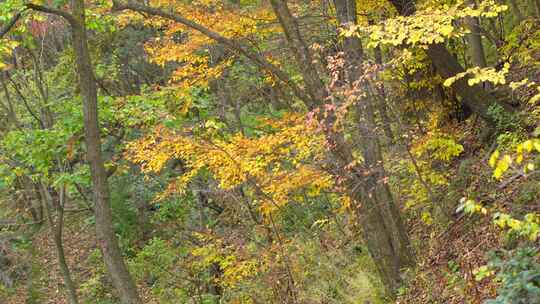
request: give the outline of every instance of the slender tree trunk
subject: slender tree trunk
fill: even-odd
[[[87,157],[90,167],[95,206],[96,231],[98,243],[101,249],[108,272],[123,304],[136,304],[141,303],[136,286],[124,262],[113,226],[111,206],[106,172],[103,161],[98,114],[96,86],[87,41],[83,0],[72,0],[73,21],[71,22],[72,40],[75,53],[80,92],[83,100],[84,123]]]
[[[525,20],[524,19],[523,15],[516,0],[509,0],[509,2],[512,8],[513,13],[517,20],[518,25],[521,21]]]
[[[394,138],[391,126],[391,121],[388,114],[387,96],[384,84],[383,83],[378,91],[381,97],[378,99],[377,106],[377,110],[380,117],[383,130],[386,137],[386,143],[393,142]],[[382,66],[383,61],[382,56],[382,52],[380,46],[377,46],[374,51],[375,55],[375,62]]]
[[[209,294],[213,295],[212,303],[220,303],[222,295],[222,289],[219,283],[220,278],[221,280],[222,272],[219,263],[212,263],[207,269],[210,276],[210,280],[207,285],[206,288]],[[208,196],[201,191],[196,191],[195,195],[197,199],[198,203],[199,213],[199,230],[202,231],[205,229],[205,223],[207,222],[206,215],[204,209],[209,205]],[[200,186],[202,189],[202,182]]]
[[[478,17],[468,17],[464,19],[466,25],[471,32],[465,36],[468,45],[467,49],[472,62],[472,66],[483,68],[487,67],[484,49],[482,42],[482,37],[479,30],[480,28],[480,22]],[[471,6],[476,7],[476,4],[474,0],[469,0],[468,2]],[[487,88],[491,87],[489,82],[484,82],[483,85]]]
[[[45,185],[41,184],[40,187],[42,202],[46,217],[52,233],[58,260],[59,266],[67,292],[68,302],[71,304],[78,304],[78,299],[74,282],[73,281],[65,258],[65,254],[62,237],[63,231],[64,211],[65,189],[62,189],[59,194],[59,202],[55,203],[49,192],[49,191]],[[56,224],[53,218],[52,213],[51,206],[53,206],[57,217]]]
[[[468,49],[471,60],[473,66],[477,66],[483,68],[487,66],[484,50],[480,34],[476,30],[478,22],[478,18],[467,18],[466,22],[467,22],[468,26],[472,33],[467,34],[466,39],[469,45]]]
[[[54,122],[53,119],[53,115],[51,110],[49,104],[48,90],[43,80],[41,68],[40,63],[37,56],[32,51],[28,51],[31,57],[34,64],[33,80],[41,98],[40,108],[41,120],[44,124],[46,128],[51,128]]]
[[[369,92],[369,83],[360,80],[363,72],[360,65],[363,58],[362,46],[358,37],[346,37],[343,41],[343,48],[345,55],[345,68],[349,84],[356,93],[358,126],[364,162],[364,166],[355,170],[363,175],[361,187],[352,193],[352,198],[361,202],[359,217],[365,232],[365,237],[371,255],[375,261],[382,280],[389,294],[393,294],[401,282],[399,274],[402,267],[413,265],[413,256],[406,230],[402,222],[400,212],[395,203],[388,185],[385,181],[386,175],[376,129],[374,106],[376,104],[374,98]],[[356,9],[356,2],[352,0],[334,0],[338,20],[341,26],[345,27],[357,24]]]
[[[329,117],[321,118],[325,125],[326,137],[342,176],[346,178],[345,185],[349,195],[358,205],[359,216],[363,231],[364,238],[382,279],[390,294],[394,293],[400,282],[399,272],[402,267],[410,265],[412,261],[412,256],[408,239],[397,208],[394,204],[387,184],[383,183],[385,173],[382,167],[382,161],[379,144],[373,133],[375,127],[372,108],[370,104],[363,100],[359,102],[363,107],[369,104],[370,112],[361,112],[370,119],[359,121],[364,147],[363,153],[366,163],[363,167],[355,166],[349,170],[345,169],[351,164],[353,159],[351,150],[343,139],[343,134],[332,132],[332,126],[335,121],[334,113],[326,113]],[[270,0],[285,34],[288,43],[294,54],[305,81],[308,94],[316,98],[310,108],[323,104],[325,97],[329,96],[320,77],[312,64],[311,56],[301,35],[297,24],[289,10],[285,0]],[[358,38],[344,40],[344,49],[347,56],[347,71],[350,83],[355,82],[359,77],[359,64],[362,57],[362,48]],[[343,20],[356,20],[356,11],[354,1],[341,1],[346,7],[342,14],[346,14]]]
[[[21,176],[19,180],[21,185],[24,190],[25,195],[24,195],[27,199],[30,212],[34,222],[38,223],[42,223],[44,219],[43,216],[43,205],[40,198],[40,192],[39,188],[35,186],[35,183],[33,183],[31,178],[27,176]]]
[[[466,39],[469,45],[468,48],[469,52],[473,65],[483,68],[487,66],[484,49],[482,42],[482,37],[479,30],[480,26],[479,18],[475,17],[468,17],[464,20],[467,26],[471,33],[466,35]],[[472,6],[476,6],[475,1],[468,1]]]
[[[15,127],[20,128],[21,125],[14,108],[10,93],[5,82],[4,76],[3,73],[0,76],[0,83],[4,92],[6,103],[5,107],[6,113],[8,117],[9,122],[13,124]]]
[[[270,0],[273,9],[281,25],[289,46],[292,50],[305,83],[307,92],[310,95],[311,99],[322,103],[328,95],[323,82],[319,76],[314,64],[308,47],[300,32],[298,24],[296,20],[292,15],[285,0]]]

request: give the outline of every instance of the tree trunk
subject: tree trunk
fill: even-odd
[[[11,96],[7,87],[6,82],[5,82],[3,73],[1,73],[0,76],[0,83],[4,92],[4,94],[6,102],[5,108],[8,119],[8,122],[12,124],[17,128],[21,128],[21,124],[18,118],[14,108],[13,103],[11,99]],[[4,105],[3,102],[2,105]]]
[[[507,111],[513,111],[508,105],[500,103],[492,96],[489,95],[480,85],[468,86],[468,78],[464,77],[456,81],[453,85],[454,90],[462,98],[461,102],[467,106],[475,113],[488,123],[491,127],[495,127],[496,121],[492,116],[488,114],[488,110],[492,104],[497,104]],[[446,79],[454,76],[459,73],[464,72],[464,69],[457,60],[447,49],[443,44],[429,44],[426,52],[436,69],[439,75]],[[398,0],[391,0],[392,4],[402,16],[409,16],[415,13],[416,9],[414,0],[408,0],[404,1]]]
[[[473,65],[483,68],[487,66],[484,49],[482,42],[482,38],[479,31],[480,25],[478,17],[468,17],[464,20],[466,24],[471,33],[466,35],[466,39],[469,45],[468,48],[469,52]],[[473,1],[471,5],[476,5]]]
[[[219,282],[222,276],[222,271],[220,267],[219,263],[213,262],[207,269],[210,279],[206,287],[207,292],[212,295],[212,303],[217,304],[221,302],[222,293],[222,289]],[[199,190],[194,192],[198,202],[199,214],[199,225],[198,229],[201,231],[205,230],[207,219],[204,210],[209,204],[209,199],[206,194]]]
[[[292,50],[305,83],[306,89],[312,100],[320,102],[324,102],[324,99],[328,96],[323,82],[319,76],[312,59],[309,49],[300,32],[298,24],[295,17],[291,13],[285,0],[270,0],[270,2],[282,28],[290,48]]]
[[[363,73],[361,66],[363,55],[361,43],[358,37],[346,37],[343,41],[343,50],[345,54],[345,66],[348,83],[356,93],[357,103],[357,119],[364,165],[354,169],[358,179],[363,180],[359,187],[348,188],[358,190],[350,192],[351,198],[361,203],[359,210],[359,215],[364,232],[364,236],[370,253],[374,260],[382,280],[389,294],[393,295],[400,283],[400,269],[413,264],[413,256],[406,230],[402,222],[400,212],[393,199],[388,185],[385,181],[386,175],[376,129],[376,125],[374,117],[374,97],[369,92],[369,84],[364,81],[358,83]],[[356,2],[352,0],[334,0],[337,18],[342,28],[357,24],[356,9]]]
[[[394,138],[391,125],[391,121],[388,114],[387,96],[384,84],[383,83],[378,91],[380,97],[377,103],[377,110],[380,117],[383,130],[386,137],[385,143],[393,142]],[[374,51],[375,61],[378,65],[382,66],[383,61],[382,56],[382,52],[380,46],[376,46]]]
[[[494,126],[496,122],[494,118],[488,112],[490,106],[497,104],[507,111],[512,111],[509,105],[503,104],[496,101],[494,97],[488,95],[480,85],[470,86],[467,77],[463,77],[455,82],[453,85],[454,90],[461,98],[461,102],[468,107],[475,113],[487,122],[489,125]],[[432,61],[439,75],[441,75],[444,79],[452,77],[464,71],[463,67],[459,63],[442,44],[431,44],[426,51]]]
[[[102,156],[97,101],[97,91],[87,43],[84,9],[84,0],[72,0],[73,19],[71,23],[72,39],[76,61],[80,91],[83,101],[83,107],[87,160],[90,166],[92,185],[95,203],[96,235],[108,272],[123,304],[136,304],[141,303],[136,286],[124,262],[117,238],[113,228],[109,191],[107,181],[107,176]]]
[[[521,21],[525,20],[524,19],[523,15],[516,0],[509,0],[513,12],[517,20],[518,25]]]
[[[50,229],[53,235],[59,266],[67,292],[68,300],[69,304],[78,304],[78,299],[74,282],[73,281],[65,258],[65,254],[62,237],[63,231],[64,210],[65,190],[63,188],[59,194],[59,202],[55,203],[46,186],[41,183],[40,189],[43,206]],[[56,224],[54,220],[53,221],[51,206],[53,206],[57,216]]]

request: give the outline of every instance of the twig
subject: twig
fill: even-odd
[[[3,38],[4,34],[5,36],[17,22],[20,18],[21,17],[23,12],[27,10],[29,8],[24,8],[24,9],[16,13],[0,30],[0,38]]]

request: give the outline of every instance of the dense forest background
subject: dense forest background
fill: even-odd
[[[0,3],[0,303],[198,303],[374,304],[379,303],[540,303],[539,225],[540,193],[540,0],[222,0],[5,0]]]

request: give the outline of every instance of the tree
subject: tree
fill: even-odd
[[[479,85],[473,86],[469,86],[465,77],[456,82],[453,86],[458,95],[462,98],[461,102],[482,118],[493,128],[496,122],[492,116],[488,112],[491,105],[500,105],[506,111],[511,111],[510,107],[506,104],[499,102]],[[426,51],[437,71],[445,79],[465,71],[457,60],[447,49],[442,43],[430,43]],[[416,11],[416,1],[390,1],[401,16],[406,16],[414,18],[414,14]]]
[[[113,228],[109,194],[107,183],[107,175],[104,165],[101,148],[101,141],[97,103],[97,91],[88,46],[85,19],[85,8],[83,0],[75,0],[71,2],[72,14],[66,12],[30,3],[26,5],[27,8],[50,14],[58,15],[66,19],[71,26],[72,40],[76,61],[79,87],[83,101],[84,123],[87,157],[90,167],[92,178],[93,192],[95,205],[96,231],[99,245],[102,251],[105,262],[113,283],[119,293],[122,303],[131,304],[140,302],[135,284],[125,265],[119,245]],[[70,299],[77,300],[70,292]],[[15,20],[19,18],[17,13]]]
[[[337,160],[337,169],[345,176],[349,176],[345,186],[350,190],[349,194],[357,202],[370,202],[361,205],[360,213],[366,228],[364,236],[379,268],[381,274],[390,291],[394,291],[398,284],[399,278],[398,274],[402,267],[411,265],[412,255],[397,207],[393,202],[388,187],[380,182],[384,177],[378,144],[378,142],[369,143],[370,147],[364,151],[366,160],[365,168],[353,167],[350,174],[347,169],[353,158],[340,133],[334,134],[332,125],[335,120],[334,113],[325,113],[321,111],[321,115],[329,114],[330,118],[322,119],[330,147]],[[326,97],[330,95],[326,90],[323,82],[314,67],[309,50],[292,15],[285,1],[271,1],[272,6],[284,32],[290,47],[296,59],[306,85],[307,105],[313,110],[324,104]],[[205,28],[176,14],[166,13],[157,9],[146,7],[132,3],[124,4],[115,4],[118,9],[131,9],[136,11],[148,13],[176,21],[196,30],[252,59],[256,59],[255,63],[265,62],[259,56],[248,51]],[[354,59],[358,60],[356,52],[361,51],[358,40],[353,39],[345,43],[352,43],[352,47],[347,49],[347,53],[352,55]],[[353,66],[349,81],[354,83],[360,75]],[[370,181],[366,183],[362,176],[371,171],[377,172],[368,174]],[[369,141],[373,136],[367,133],[363,133],[362,138]],[[363,112],[368,117],[373,115],[372,110]],[[365,130],[369,126],[359,126]],[[366,188],[357,188],[361,184]]]

